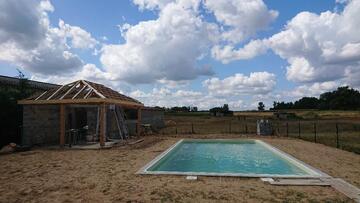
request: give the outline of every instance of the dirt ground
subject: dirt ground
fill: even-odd
[[[146,137],[144,141],[135,145],[121,146],[106,150],[58,150],[38,149],[26,152],[0,156],[0,202],[148,202],[352,202],[348,198],[330,187],[312,186],[273,186],[262,182],[257,178],[199,177],[198,181],[187,181],[183,176],[149,175],[135,175],[137,171],[163,151],[180,139],[177,137]],[[263,140],[334,177],[340,177],[360,188],[360,155],[317,144],[299,140],[278,138],[270,139],[260,138]],[[202,138],[221,138],[230,136],[220,135],[202,136],[196,135]],[[231,137],[240,137],[235,135]]]

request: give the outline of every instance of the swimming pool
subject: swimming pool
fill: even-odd
[[[140,174],[164,174],[187,175],[227,176],[263,177],[278,177],[305,178],[322,177],[327,175],[315,169],[262,141],[250,139],[245,140],[243,139],[208,139],[204,140],[192,139],[183,139],[178,142],[153,160],[139,171]]]

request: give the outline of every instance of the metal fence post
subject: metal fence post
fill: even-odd
[[[245,122],[245,132],[247,135],[248,131],[247,122],[246,124]]]
[[[191,123],[192,131],[191,130],[192,134],[194,134],[194,127],[193,123]]]
[[[177,135],[178,133],[177,124],[176,122],[175,131]]]
[[[336,123],[336,140],[337,148],[339,148],[340,147],[339,142],[339,134],[338,123]]]
[[[301,138],[301,125],[299,120],[298,127],[298,138]]]
[[[314,142],[317,143],[317,131],[316,124],[314,121]]]

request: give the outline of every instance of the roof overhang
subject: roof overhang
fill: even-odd
[[[72,99],[52,100],[20,100],[19,99],[18,104],[25,105],[47,105],[66,104],[111,104],[115,104],[123,106],[129,108],[141,108],[145,106],[141,103],[137,103],[128,101],[112,99],[102,98],[89,98],[87,99]]]

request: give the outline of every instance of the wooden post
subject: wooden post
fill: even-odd
[[[100,130],[99,137],[100,146],[102,147],[105,146],[105,142],[106,126],[106,106],[105,104],[101,104],[100,107],[100,112],[99,123],[100,127],[99,125]]]
[[[194,130],[194,126],[192,122],[191,125],[191,133],[194,134],[195,133]]]
[[[301,138],[301,127],[300,122],[299,120],[298,127],[298,137]]]
[[[287,121],[286,126],[286,134],[288,138],[289,136],[289,131],[288,126],[289,128],[288,123]]]
[[[65,144],[65,106],[64,104],[60,104],[60,138],[59,136],[60,140],[60,145],[62,148]]]
[[[141,108],[142,107],[138,108],[137,113],[137,136],[141,136]]]
[[[316,123],[314,123],[314,141],[316,144],[317,140],[317,132]]]
[[[336,123],[336,140],[337,148],[339,148],[340,147],[339,142],[339,132],[338,123]]]
[[[245,122],[245,132],[247,135],[248,131],[247,122],[246,124]]]
[[[230,119],[229,126],[229,132],[231,135],[232,131],[231,126],[231,121]]]

